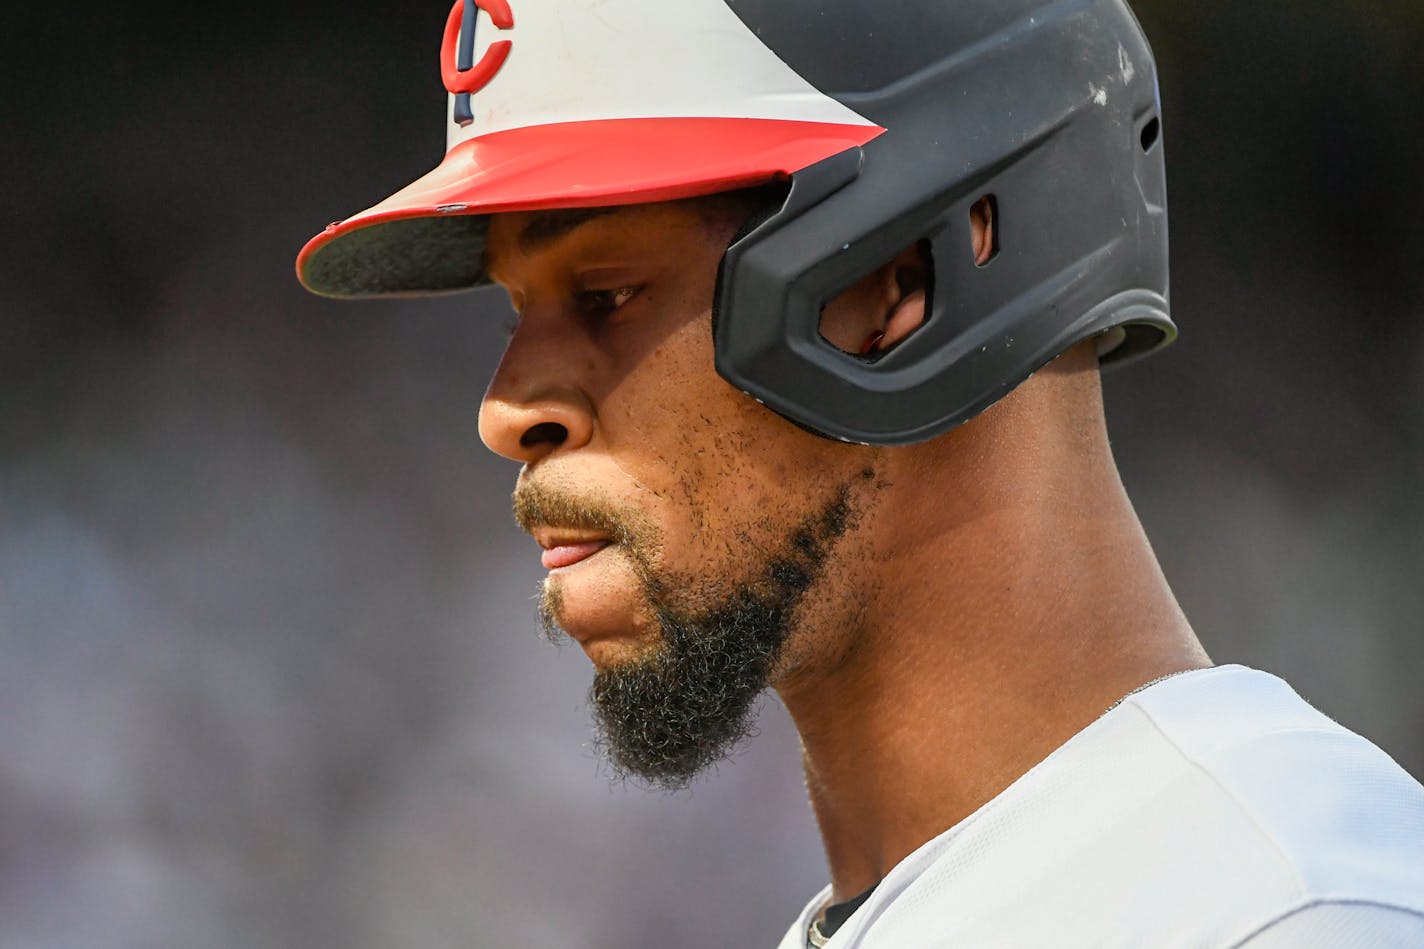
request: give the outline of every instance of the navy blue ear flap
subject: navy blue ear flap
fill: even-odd
[[[785,204],[729,246],[719,273],[714,337],[717,369],[728,382],[806,429],[862,444],[907,444],[934,437],[974,416],[1077,342],[1119,329],[1124,343],[1102,357],[1118,363],[1166,345],[1177,335],[1169,314],[1165,182],[1155,68],[1137,23],[1121,0],[1094,0],[1070,5],[1016,1],[996,8],[998,31],[960,49],[942,48],[939,63],[875,90],[841,94],[841,101],[887,130],[882,136],[795,173]],[[935,283],[928,320],[904,340],[872,361],[840,351],[820,336],[820,309],[838,294],[919,241],[929,242]],[[988,194],[996,199],[998,253],[982,268],[973,260],[970,207]],[[950,35],[965,41],[979,3],[917,6],[937,42]],[[849,30],[870,15],[849,4],[838,25]],[[1036,15],[1013,19],[1007,6]]]

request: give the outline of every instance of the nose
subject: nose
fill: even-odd
[[[560,369],[571,364],[569,360],[555,358],[548,348],[520,346],[517,339],[512,341],[482,401],[479,417],[479,433],[485,445],[498,454],[524,464],[531,464],[557,451],[577,449],[591,441],[594,429],[594,413],[587,394]]]
[[[530,464],[560,449],[573,449],[587,443],[591,437],[593,428],[591,414],[580,402],[585,402],[576,391],[549,393],[537,399],[525,400],[487,394],[481,405],[479,420],[479,433],[484,442],[493,452],[524,464]]]

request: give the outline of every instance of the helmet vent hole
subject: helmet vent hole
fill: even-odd
[[[983,267],[995,258],[999,251],[997,199],[994,195],[984,195],[972,205],[969,212],[971,235],[971,249],[976,267]]]
[[[1144,152],[1150,151],[1158,140],[1160,132],[1160,119],[1154,115],[1143,127],[1140,134],[1140,140],[1141,146]]]

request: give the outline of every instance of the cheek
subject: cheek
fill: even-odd
[[[616,403],[616,423],[624,433],[617,455],[625,471],[655,498],[650,512],[663,527],[663,553],[669,567],[677,572],[696,571],[696,564],[719,563],[730,567],[784,541],[786,532],[840,484],[844,458],[835,457],[836,446],[795,427],[723,381],[715,372],[707,317],[672,334],[628,376],[627,396]]]
[[[705,485],[727,476],[732,446],[743,441],[737,432],[742,424],[735,410],[736,401],[750,401],[722,381],[715,373],[708,316],[691,320],[661,340],[655,348],[642,355],[606,401],[600,414],[611,451],[625,472],[655,499],[661,520],[683,521],[676,529],[686,531],[689,514],[693,519],[692,529],[699,529],[706,512]]]

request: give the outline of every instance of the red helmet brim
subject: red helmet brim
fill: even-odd
[[[783,178],[841,151],[863,144],[885,131],[877,126],[756,118],[646,118],[613,119],[532,126],[490,133],[455,145],[438,167],[374,207],[327,228],[305,245],[297,260],[298,277],[308,289],[327,296],[346,297],[445,292],[486,284],[482,263],[485,215],[502,212],[644,203],[699,196]]]

